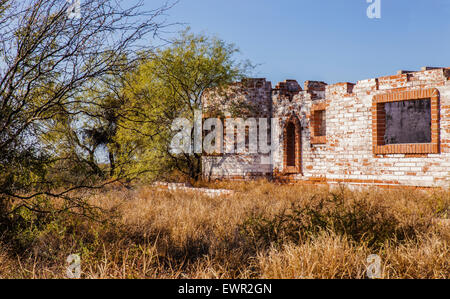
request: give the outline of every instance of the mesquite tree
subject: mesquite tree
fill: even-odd
[[[0,0],[0,208],[11,213],[14,209],[7,203],[15,200],[15,209],[22,207],[41,212],[46,211],[33,200],[43,195],[69,199],[66,207],[82,204],[71,196],[72,190],[101,186],[102,170],[92,159],[92,154],[75,128],[82,128],[83,115],[92,100],[85,95],[106,78],[113,78],[129,71],[141,57],[137,54],[143,50],[149,52],[150,39],[154,39],[160,29],[166,25],[161,17],[171,7],[170,3],[150,11],[144,11],[141,3],[131,4],[132,1],[100,0],[81,1],[79,9],[74,10],[66,0]]]

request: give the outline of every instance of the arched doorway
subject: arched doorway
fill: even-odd
[[[293,116],[286,123],[284,129],[284,173],[292,174],[296,174],[301,172],[301,128],[300,123],[297,117]]]
[[[285,136],[287,144],[286,150],[287,162],[286,166],[291,167],[295,167],[296,165],[296,154],[295,125],[291,122],[289,122],[286,129],[286,134]]]

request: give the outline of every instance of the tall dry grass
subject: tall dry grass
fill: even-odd
[[[82,277],[87,278],[366,278],[367,256],[377,253],[382,259],[382,278],[450,278],[450,256],[448,250],[450,228],[442,219],[449,219],[450,191],[381,190],[373,188],[351,191],[346,188],[332,189],[314,186],[286,186],[260,181],[252,182],[207,184],[208,187],[232,189],[236,191],[234,195],[214,198],[187,192],[168,192],[145,186],[136,186],[133,190],[115,189],[90,195],[90,203],[101,208],[103,221],[94,221],[74,214],[54,215],[38,220],[29,220],[13,237],[3,238],[0,249],[0,276],[11,278],[65,278],[67,264],[66,259],[69,254],[81,254]]]

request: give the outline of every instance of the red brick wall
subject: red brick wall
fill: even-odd
[[[353,184],[395,185],[432,187],[437,186],[450,186],[450,85],[448,69],[431,70],[365,80],[355,83],[341,83],[327,86],[325,95],[321,98],[313,97],[306,92],[301,92],[289,102],[274,99],[274,115],[286,120],[286,113],[294,111],[300,120],[304,134],[302,142],[302,168],[299,174],[281,177],[288,180],[323,182],[345,182]],[[379,109],[379,103],[423,98],[431,98],[432,108],[432,142],[429,144],[383,145],[383,109]],[[313,113],[326,107],[326,130],[327,134],[325,142],[318,142],[315,132],[316,121]],[[275,166],[276,173],[279,177],[284,167],[282,161],[278,160]]]
[[[331,85],[316,81],[306,81],[303,90],[295,80],[288,80],[277,85],[273,91],[269,88],[270,83],[262,79],[250,81],[251,85],[246,92],[241,92],[239,96],[243,96],[261,108],[254,114],[260,117],[273,117],[278,119],[281,130],[279,134],[279,145],[272,158],[273,165],[262,165],[261,161],[268,156],[242,156],[236,155],[216,157],[205,157],[204,164],[205,176],[216,178],[241,178],[248,179],[258,176],[271,176],[288,181],[325,182],[331,183],[344,182],[352,184],[371,184],[387,186],[450,187],[450,68],[403,73],[396,75],[363,80],[353,83],[348,82]],[[389,145],[383,144],[384,116],[382,106],[385,102],[418,99],[431,98],[432,142],[428,144],[401,144]],[[296,138],[296,167],[288,166],[287,158],[286,126],[290,122],[295,122]],[[325,110],[326,136],[321,136],[317,126],[318,122],[315,112]]]

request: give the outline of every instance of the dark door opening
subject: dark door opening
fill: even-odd
[[[290,167],[296,167],[296,145],[295,126],[293,123],[288,123],[286,131],[287,145],[286,152],[287,150],[286,156],[287,154],[287,166]]]

